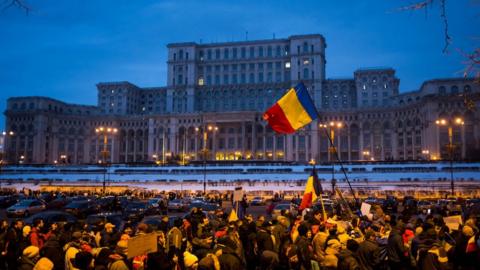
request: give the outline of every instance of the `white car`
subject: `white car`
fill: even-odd
[[[10,217],[26,217],[32,214],[36,214],[37,213],[45,210],[46,208],[45,204],[40,201],[36,199],[25,199],[27,200],[23,200],[8,208],[7,209],[7,216]]]

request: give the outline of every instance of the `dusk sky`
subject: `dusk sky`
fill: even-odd
[[[416,1],[391,0],[359,1],[297,1],[182,1],[178,0],[158,1],[107,0],[103,1],[71,0],[24,0],[33,8],[29,15],[17,8],[10,8],[0,13],[0,110],[4,112],[7,98],[14,96],[46,96],[72,103],[87,104],[96,104],[97,94],[95,83],[110,81],[129,81],[141,87],[162,86],[166,83],[167,43],[191,41],[207,43],[245,40],[247,30],[249,40],[277,38],[285,38],[291,35],[317,33],[322,34],[326,39],[327,77],[352,77],[355,70],[362,67],[388,66],[396,70],[402,92],[418,89],[423,81],[431,79],[462,76],[463,59],[458,50],[470,51],[479,44],[480,1],[468,0],[447,0],[447,13],[452,41],[449,54],[442,54],[444,43],[443,28],[438,5],[423,11],[397,12],[397,8]],[[0,130],[4,125],[4,115],[0,119]]]

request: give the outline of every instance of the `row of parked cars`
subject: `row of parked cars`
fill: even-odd
[[[43,218],[47,223],[56,222],[62,222],[71,223],[80,220],[84,220],[91,225],[102,220],[118,225],[121,229],[123,221],[138,222],[148,216],[156,216],[160,217],[169,211],[182,212],[186,212],[195,207],[201,208],[207,211],[211,211],[221,208],[219,204],[199,198],[168,199],[166,196],[161,196],[143,200],[130,196],[121,196],[117,197],[111,196],[100,197],[94,196],[68,196],[60,194],[54,196],[49,193],[45,193],[35,198],[31,197],[27,197],[22,194],[18,195],[14,195],[0,196],[0,208],[6,209],[6,214],[8,218],[23,218],[27,223],[31,223],[35,218]]]

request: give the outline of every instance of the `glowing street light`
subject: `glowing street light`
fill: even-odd
[[[435,122],[437,126],[446,126],[448,129],[448,134],[449,142],[448,147],[450,159],[450,163],[451,185],[451,193],[453,197],[454,195],[454,188],[453,167],[453,152],[454,148],[453,139],[453,127],[454,125],[458,126],[462,126],[464,125],[464,121],[461,117],[457,117],[453,119],[437,119]]]
[[[96,134],[103,136],[103,147],[102,156],[103,160],[99,160],[99,163],[104,165],[105,167],[108,165],[107,159],[109,154],[107,146],[108,144],[108,135],[112,136],[116,134],[117,134],[118,130],[117,128],[109,127],[104,127],[102,126],[95,129]],[[105,195],[106,189],[106,168],[105,168],[104,172],[103,183],[103,192]]]

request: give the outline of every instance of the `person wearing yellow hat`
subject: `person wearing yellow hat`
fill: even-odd
[[[186,269],[190,269],[195,270],[198,268],[198,258],[193,254],[187,251],[185,251],[183,255],[184,255],[184,264]]]
[[[33,270],[52,270],[54,266],[53,262],[48,259],[49,258],[43,257],[35,264]]]
[[[31,245],[33,246],[29,246],[23,250],[22,255],[20,258],[19,263],[18,270],[29,270],[33,269],[39,258],[39,248],[35,246]]]

